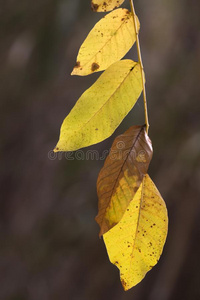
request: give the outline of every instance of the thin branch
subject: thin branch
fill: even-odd
[[[147,101],[146,96],[145,79],[143,64],[142,59],[140,46],[139,37],[139,30],[137,27],[137,17],[135,12],[134,3],[133,5],[133,0],[129,0],[130,2],[131,9],[133,16],[134,25],[136,34],[136,42],[138,57],[139,63],[141,67],[142,83],[143,95],[144,107],[145,117],[146,131],[148,135],[149,124],[148,117]]]

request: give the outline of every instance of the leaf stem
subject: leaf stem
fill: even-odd
[[[144,109],[145,117],[146,131],[148,135],[149,125],[148,117],[147,100],[146,96],[145,79],[144,70],[141,53],[139,38],[139,31],[137,27],[137,19],[133,2],[133,0],[129,0],[130,2],[131,9],[133,16],[134,25],[136,34],[136,42],[138,57],[139,63],[141,67],[142,82],[143,94]]]

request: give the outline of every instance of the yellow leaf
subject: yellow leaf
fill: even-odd
[[[98,214],[95,218],[100,227],[100,236],[105,233],[117,224],[123,216],[130,202],[136,193],[142,181],[144,176],[147,172],[153,153],[151,142],[147,134],[144,126],[131,126],[125,133],[118,136],[114,141],[109,154],[106,159],[104,165],[99,174],[97,182],[97,191],[99,200],[98,205]]]
[[[108,14],[98,22],[90,32],[85,40],[82,45],[79,51],[76,64],[72,72],[72,75],[79,75],[84,76],[95,72],[104,70],[110,66],[110,65],[119,60],[128,52],[134,43],[136,39],[135,29],[133,20],[132,13],[125,9],[120,8]],[[137,26],[139,29],[139,22],[137,18]]]
[[[145,175],[143,181],[120,222],[108,232],[103,235],[104,241],[106,246],[110,261],[118,267],[120,271],[120,279],[125,290],[127,290],[139,283],[150,269],[157,263],[163,250],[163,247],[166,239],[168,227],[168,219],[167,210],[164,201],[156,187],[148,175]]]
[[[120,6],[125,0],[92,0],[91,5],[91,6],[93,10],[93,11],[98,12],[104,12],[112,10]]]
[[[107,69],[89,89],[85,91],[79,99],[74,107],[64,121],[61,127],[60,139],[54,151],[73,151],[102,141],[110,136],[121,122],[134,105],[141,93],[142,89],[141,69],[139,64],[131,60],[123,60],[114,64]]]

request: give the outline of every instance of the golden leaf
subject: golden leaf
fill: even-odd
[[[102,141],[110,136],[121,122],[134,105],[142,92],[142,88],[141,69],[139,64],[131,60],[122,60],[114,64],[107,69],[89,89],[85,91],[79,99],[74,107],[64,121],[61,127],[60,138],[58,143],[54,151],[73,151]]]
[[[148,175],[145,176],[138,190],[127,209],[123,217],[119,223],[109,231],[103,235],[104,240],[110,261],[118,267],[120,271],[120,279],[125,290],[127,290],[139,283],[150,269],[157,263],[163,250],[167,234],[168,226],[168,217],[165,203],[156,187]]]
[[[112,10],[120,6],[125,0],[92,0],[91,5],[91,6],[93,10],[93,11],[98,12],[104,12]]]
[[[125,9],[120,8],[108,14],[98,22],[90,32],[80,48],[77,59],[76,64],[72,72],[72,75],[80,75],[82,76],[107,69],[113,63],[120,60],[130,49],[133,45],[136,39],[135,29],[133,20],[132,13]],[[137,28],[141,27],[137,18]]]

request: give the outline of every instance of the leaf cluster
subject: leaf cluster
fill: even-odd
[[[102,169],[99,174],[97,182],[97,190],[99,201],[96,220],[100,227],[100,234],[104,240],[110,261],[120,269],[120,279],[125,290],[129,289],[141,281],[145,275],[158,261],[163,249],[167,234],[168,220],[166,206],[159,192],[147,173],[153,152],[151,141],[147,134],[146,125],[140,126],[131,126],[126,132],[115,139]],[[61,126],[60,138],[54,151],[72,151],[95,144],[104,140],[112,134],[135,104],[144,89],[144,73],[141,61],[137,62],[129,59],[122,59],[136,41],[138,47],[138,34],[140,23],[134,12],[133,7],[131,11],[124,8],[118,8],[125,0],[92,0],[91,7],[96,12],[111,11],[94,26],[79,49],[76,63],[71,75],[85,76],[95,72],[104,71],[93,85],[83,93]]]

